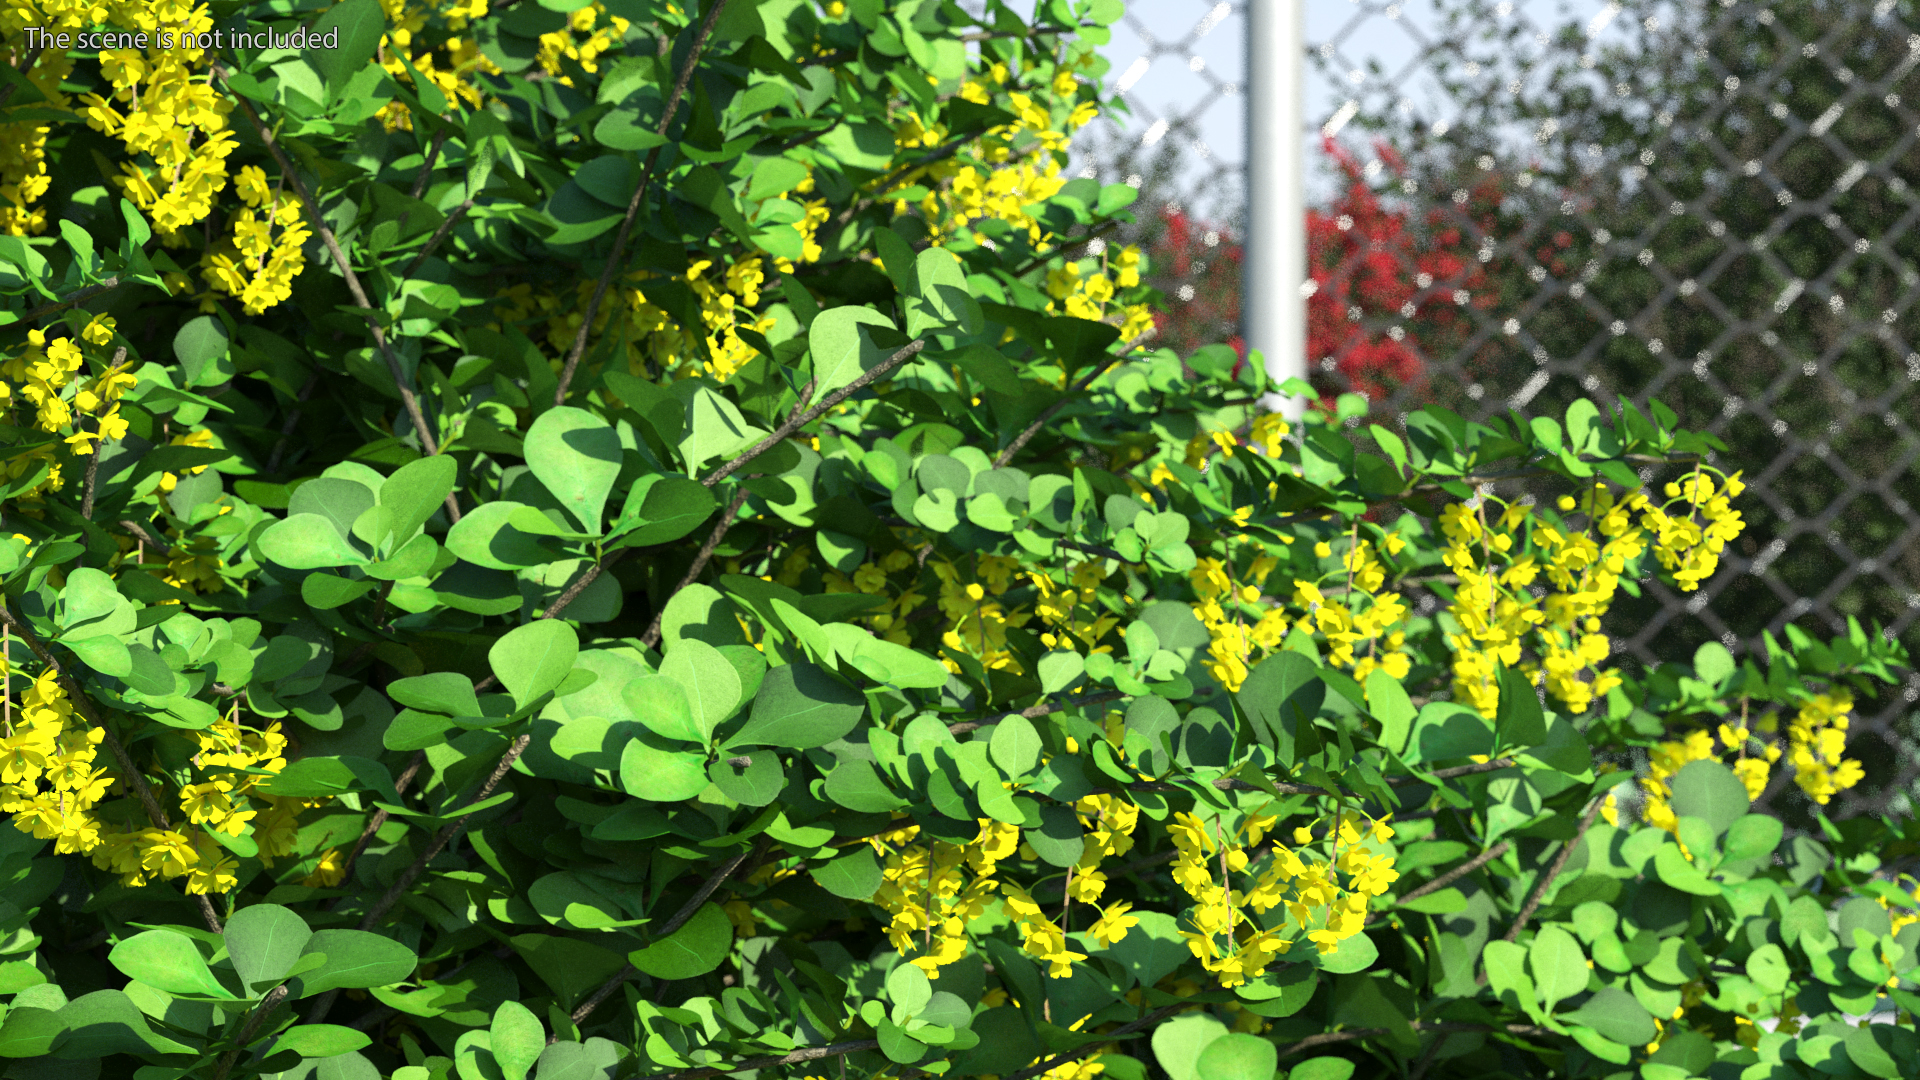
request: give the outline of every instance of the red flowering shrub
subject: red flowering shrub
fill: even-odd
[[[1350,150],[1328,138],[1321,145],[1344,177],[1344,188],[1329,208],[1307,210],[1308,264],[1315,289],[1308,302],[1308,358],[1330,408],[1332,395],[1348,389],[1379,401],[1402,387],[1418,389],[1427,374],[1423,357],[1447,354],[1465,339],[1471,324],[1462,307],[1491,308],[1498,298],[1486,265],[1477,257],[1476,239],[1493,232],[1503,197],[1492,175],[1467,189],[1465,202],[1443,202],[1426,211],[1418,229],[1408,208],[1385,205],[1367,171]],[[1160,341],[1184,355],[1206,343],[1227,339],[1244,358],[1245,346],[1239,335],[1242,246],[1226,227],[1194,220],[1180,207],[1168,205],[1146,246],[1157,282],[1169,303],[1155,315]],[[1381,164],[1401,176],[1406,162],[1388,144],[1375,143]],[[1539,260],[1561,274],[1560,252],[1542,249]],[[1562,232],[1553,243],[1566,249],[1572,238]]]

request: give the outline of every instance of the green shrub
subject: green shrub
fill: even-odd
[[[318,17],[340,49],[154,64],[39,56],[2,122],[40,128],[6,225],[6,524],[0,858],[0,1053],[13,1077],[694,1077],[770,1069],[797,1076],[1291,1077],[1912,1075],[1919,903],[1908,893],[1909,823],[1851,819],[1793,839],[1751,800],[1789,782],[1818,804],[1860,778],[1842,751],[1849,708],[1906,658],[1876,631],[1820,643],[1792,630],[1760,668],[1714,647],[1646,674],[1611,670],[1600,618],[1651,574],[1692,589],[1739,530],[1739,484],[1661,406],[1473,424],[1437,408],[1370,432],[1386,457],[1354,451],[1355,399],[1294,429],[1257,403],[1276,388],[1226,348],[1148,352],[1138,253],[1094,247],[1133,192],[1060,177],[1065,136],[1096,107],[1082,83],[1117,4],[1050,2],[1031,27],[997,4],[974,26],[952,5],[549,5],[423,12],[348,0]],[[214,7],[288,30],[299,11]],[[175,15],[137,3],[114,11],[129,24]],[[127,198],[77,182],[96,162]],[[1880,1009],[1901,1021],[1859,1028],[1842,1019]],[[185,142],[148,138],[164,111]]]

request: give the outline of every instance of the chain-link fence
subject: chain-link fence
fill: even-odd
[[[1654,581],[1615,607],[1624,651],[1646,663],[1687,657],[1707,639],[1752,651],[1790,620],[1814,632],[1876,622],[1920,656],[1920,203],[1920,10],[1915,0],[1630,0],[1576,4],[1518,0],[1309,0],[1309,122],[1330,140],[1310,215],[1311,363],[1324,391],[1361,389],[1388,417],[1431,400],[1471,416],[1560,411],[1575,397],[1658,399],[1729,445],[1718,464],[1747,472],[1746,529],[1711,582],[1683,596]],[[1149,202],[1202,207],[1230,250],[1236,204],[1202,200],[1228,186],[1184,151],[1146,145],[1186,136],[1213,111],[1242,107],[1227,83],[1171,108],[1153,99],[1152,72],[1201,39],[1159,37],[1145,68],[1113,53],[1113,81],[1136,117],[1083,147],[1104,180],[1141,175]],[[1918,679],[1861,704],[1852,750],[1870,770],[1849,810],[1878,809],[1914,790]],[[1161,279],[1172,308],[1221,296],[1220,265],[1193,257],[1182,274],[1216,275],[1200,289],[1176,275]],[[1240,15],[1194,4],[1194,33]]]

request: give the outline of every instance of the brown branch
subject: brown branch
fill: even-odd
[[[1080,698],[1065,697],[1027,707],[1022,710],[1005,712],[976,721],[961,722],[949,725],[949,732],[956,735],[973,731],[994,724],[1016,715],[1029,719],[1034,719],[1071,708],[1083,707],[1106,703],[1124,698],[1129,695],[1113,690]]]
[[[168,815],[156,798],[144,775],[137,769],[118,737],[104,721],[94,703],[71,672],[64,667],[41,640],[26,620],[15,615],[7,604],[0,602],[0,620],[24,641],[40,662],[53,671],[70,701],[90,726],[102,732],[103,740],[127,784],[132,788],[150,821],[157,828],[167,832],[172,829]],[[216,933],[221,932],[221,925],[209,899],[204,894],[194,897],[209,929]]]
[[[1429,775],[1443,779],[1506,768],[1515,764],[1509,757],[1484,762],[1436,770]],[[1279,793],[1321,796],[1334,796],[1340,794],[1317,786],[1280,781],[1270,781],[1271,788]],[[1126,790],[1162,793],[1174,793],[1183,790],[1179,785],[1168,782],[1141,781],[1127,785]],[[1261,791],[1269,788],[1245,781],[1227,778],[1211,780],[1212,786],[1220,790]],[[1412,776],[1387,777],[1385,783],[1394,786],[1408,786],[1426,783],[1425,779]],[[1111,794],[1117,789],[1095,789],[1094,793]]]
[[[309,378],[296,396],[294,405],[282,425],[281,432],[271,453],[267,466],[267,472],[271,474],[278,472],[287,445],[301,418],[304,404],[311,396],[319,384],[320,377],[317,369]]]
[[[98,295],[116,289],[122,283],[118,274],[104,279],[100,282],[77,290],[65,298],[35,308],[21,315],[19,321],[30,322],[51,314],[76,306]],[[13,88],[9,86],[0,89],[0,95]],[[4,98],[0,98],[0,103],[4,103]]]
[[[649,941],[664,940],[690,921],[712,894],[745,862],[764,853],[770,845],[770,840],[764,835],[754,850],[740,853],[717,868],[686,903],[656,932],[649,935]],[[576,1027],[638,970],[628,962],[570,1014],[570,1018]],[[738,1071],[749,1066],[740,1066],[729,1071]],[[558,1038],[556,1034],[549,1043]]]
[[[612,249],[582,317],[581,324],[556,386],[554,404],[564,406],[568,389],[584,353],[597,313],[616,271],[620,266],[636,218],[647,192],[662,149],[656,144],[649,152],[636,190],[631,198]],[[714,0],[692,42],[689,52],[666,102],[656,134],[664,137],[689,84],[708,37],[728,0]]]
[[[356,305],[369,313],[375,310],[348,258],[322,216],[318,204],[273,134],[247,99],[237,95],[233,99],[238,102],[301,202],[313,229],[327,249]],[[428,425],[418,400],[382,327],[370,313],[363,317],[394,382],[408,416],[426,453],[431,457],[439,453],[438,443]],[[450,492],[445,500],[450,521],[456,523],[460,520],[459,504]],[[225,77],[225,68],[217,63],[214,68]]]
[[[1450,1033],[1463,1032],[1497,1032],[1538,1037],[1547,1037],[1557,1034],[1543,1026],[1520,1024],[1494,1025],[1460,1022],[1427,1022],[1414,1020],[1408,1026],[1415,1031]],[[1355,1028],[1309,1036],[1289,1045],[1280,1047],[1277,1054],[1282,1057],[1320,1046],[1384,1036],[1392,1033],[1388,1028]]]
[[[409,195],[414,199],[420,200],[428,185],[437,159],[452,130],[451,125],[439,127],[434,134],[426,151],[420,173],[413,185]]]
[[[1183,1001],[1172,1005],[1165,1006],[1102,1035],[1101,1040],[1057,1054],[1036,1064],[1006,1076],[1003,1080],[1030,1080],[1063,1064],[1081,1059],[1100,1050],[1108,1043],[1145,1028],[1188,1006],[1188,1002]]]
[[[1554,861],[1532,891],[1512,925],[1503,937],[1506,942],[1514,942],[1540,906],[1547,891],[1569,861],[1572,854],[1594,822],[1606,801],[1606,796],[1594,800],[1583,816],[1573,838],[1565,843]]]
[[[214,1080],[224,1080],[228,1076],[239,1057],[257,1033],[269,1015],[275,1011],[284,1003],[290,992],[285,984],[272,988],[249,1016],[235,1044],[221,1058],[214,1073]]]
[[[1426,884],[1392,899],[1396,907],[1438,891],[1505,854],[1511,847],[1510,841],[1502,840],[1474,857],[1442,874]],[[1385,916],[1386,911],[1380,911],[1369,920],[1369,924],[1376,922]]]
[[[749,493],[743,486],[737,491],[724,513],[702,545],[695,559],[668,599],[693,583],[704,569],[727,531],[735,520]],[[651,649],[658,644],[662,630],[665,603],[655,613],[646,631],[641,638],[643,648]]]
[[[351,888],[353,871],[358,860],[374,836],[390,817],[389,812],[380,808],[373,815],[354,844],[342,865],[342,883]],[[426,757],[424,749],[416,751],[394,785],[396,794],[403,795],[425,763]],[[335,905],[335,911],[346,902],[347,897],[343,897],[341,902]]]
[[[877,1049],[879,1045],[878,1040],[860,1040],[821,1047],[804,1048],[782,1055],[755,1058],[723,1066],[706,1066],[640,1077],[636,1080],[696,1080],[817,1060]]]
[[[444,217],[443,221],[423,247],[402,271],[401,278],[410,278],[436,247],[445,240],[460,220],[474,206],[474,199],[470,196]]]
[[[1061,397],[1039,414],[993,461],[994,468],[1004,467],[1042,427],[1063,409],[1077,395],[1082,392],[1156,331],[1150,329],[1121,346],[1119,353],[1113,355],[1063,393]]]
[[[369,932],[398,901],[425,869],[426,865],[471,824],[475,814],[468,811],[437,832],[424,850],[406,867],[388,890],[362,918],[359,929]],[[530,743],[531,734],[521,734],[515,738],[475,797],[466,805],[470,807],[488,799]],[[306,1023],[313,1024],[322,1022],[338,994],[338,989],[327,991],[317,1000]]]
[[[829,410],[919,353],[925,346],[925,339],[916,339],[900,349],[886,360],[867,371],[847,385],[833,392],[805,411],[798,410],[777,430],[741,455],[721,466],[699,482],[711,487]]]
[[[131,533],[140,541],[149,547],[153,548],[164,558],[170,556],[171,550],[170,546],[156,538],[139,524],[129,519],[123,519],[116,523]]]

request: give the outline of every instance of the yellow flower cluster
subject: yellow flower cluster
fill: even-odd
[[[1670,501],[1657,505],[1641,490],[1618,496],[1604,484],[1596,484],[1578,497],[1562,496],[1558,508],[1585,514],[1588,525],[1576,533],[1534,519],[1531,505],[1505,502],[1487,494],[1442,511],[1443,559],[1459,580],[1449,612],[1460,631],[1451,634],[1454,697],[1492,717],[1499,704],[1496,665],[1521,668],[1524,645],[1532,643],[1540,658],[1539,671],[1549,693],[1572,714],[1586,713],[1593,700],[1621,684],[1617,672],[1599,667],[1611,655],[1611,643],[1600,631],[1600,617],[1608,610],[1625,569],[1651,546],[1662,564],[1673,571],[1683,591],[1690,591],[1717,568],[1718,553],[1743,525],[1727,501],[1744,490],[1738,474],[1724,478],[1718,490],[1702,466],[1682,484],[1667,484]],[[1529,590],[1543,570],[1554,590],[1537,597]],[[1542,558],[1525,553],[1528,530]],[[1491,503],[1503,507],[1496,518],[1488,513]]]
[[[1069,261],[1048,272],[1046,290],[1050,298],[1047,311],[1093,321],[1107,320],[1107,307],[1119,289],[1139,285],[1140,255],[1137,247],[1123,248],[1109,266],[1084,270],[1079,262]],[[1153,313],[1147,304],[1126,305],[1122,310],[1121,341],[1131,341],[1153,326]]]
[[[1033,612],[1010,610],[999,600],[1011,586],[1020,563],[1011,557],[988,555],[977,559],[975,581],[963,581],[961,568],[944,559],[932,565],[940,586],[937,604],[951,626],[941,637],[946,648],[974,656],[988,669],[1019,670],[1020,665],[1007,640],[1007,629],[1022,627],[1033,618]],[[948,658],[947,665],[957,670],[957,665]]]
[[[598,71],[598,57],[620,45],[625,39],[630,22],[622,17],[609,14],[604,5],[597,1],[570,13],[567,27],[541,36],[538,60],[545,71],[562,85],[573,86],[571,78],[565,74],[561,59],[571,60],[590,73]],[[480,5],[484,15],[484,0],[476,0]],[[477,45],[473,51],[478,56]]]
[[[471,79],[475,73],[497,74],[500,70],[480,52],[478,42],[470,37],[451,37],[445,44],[446,66],[442,68],[433,48],[419,49],[416,39],[426,29],[434,10],[427,6],[408,6],[404,0],[381,0],[390,29],[383,38],[379,53],[383,67],[396,83],[414,82],[413,72],[432,84],[448,102],[460,100],[477,109],[485,99]],[[449,29],[457,32],[488,13],[489,0],[455,0],[441,8]],[[548,73],[558,76],[557,66],[552,63],[572,42],[571,34],[566,29],[542,37],[540,57]],[[378,115],[387,130],[412,130],[412,114],[404,103],[396,101],[382,107]],[[598,4],[570,15],[571,25],[579,25],[583,14],[590,29]],[[604,51],[604,43],[592,53]]]
[[[998,861],[1011,857],[1019,846],[1019,827],[981,818],[979,835],[964,846],[936,840],[928,844],[911,843],[919,831],[915,825],[870,840],[884,858],[883,883],[871,901],[885,908],[892,917],[886,934],[902,956],[918,952],[909,961],[922,969],[930,979],[938,979],[941,968],[965,956],[967,948],[966,925],[984,913],[991,894],[1000,884],[992,878]]]
[[[1796,783],[1818,804],[1826,805],[1833,795],[1857,785],[1865,777],[1861,762],[1844,757],[1846,733],[1853,704],[1851,695],[1843,689],[1814,695],[1804,702],[1789,725],[1786,759],[1794,767]]]
[[[178,804],[194,829],[101,826],[90,853],[97,868],[121,875],[122,883],[136,887],[154,879],[170,880],[184,877],[188,894],[224,893],[236,887],[238,863],[214,837],[214,833],[237,837],[250,832],[259,846],[261,860],[271,867],[273,859],[291,853],[295,845],[295,817],[306,802],[265,796],[253,790],[265,779],[257,769],[273,775],[285,767],[287,741],[276,722],[264,730],[248,729],[232,718],[218,721],[207,730],[187,733],[199,747],[192,760],[200,776],[199,782],[182,786]]]
[[[236,179],[236,188],[245,204],[232,218],[232,236],[209,249],[201,261],[201,275],[214,290],[242,300],[246,313],[255,316],[291,297],[293,281],[305,267],[303,246],[310,236],[297,198],[277,185],[269,190],[264,171],[256,166],[244,166]],[[203,309],[212,309],[210,296],[202,302]]]
[[[1261,813],[1250,814],[1229,839],[1216,821],[1212,831],[1196,816],[1180,811],[1168,827],[1177,849],[1173,877],[1196,903],[1189,918],[1195,929],[1180,931],[1193,955],[1228,988],[1260,976],[1275,957],[1286,953],[1303,936],[1322,953],[1334,952],[1342,941],[1362,931],[1370,897],[1384,893],[1399,876],[1387,840],[1395,833],[1385,820],[1371,822],[1357,814],[1341,814],[1328,839],[1334,848],[1331,858],[1300,854],[1275,841],[1267,868],[1245,889],[1232,887],[1233,875],[1246,873],[1251,861],[1247,848],[1259,846],[1279,818]],[[1263,929],[1247,912],[1261,913],[1284,905],[1291,920],[1279,926]],[[1304,847],[1315,840],[1310,829],[1303,827],[1294,830],[1295,843]],[[1384,847],[1386,854],[1376,854],[1372,846]],[[1221,879],[1213,878],[1217,860]]]
[[[88,853],[100,843],[100,827],[89,811],[105,796],[115,778],[105,769],[93,765],[105,733],[80,721],[52,669],[33,679],[21,697],[18,716],[9,716],[0,737],[0,811],[11,815],[13,826],[42,840],[55,840],[57,853]],[[12,714],[12,674],[0,660],[0,676],[7,682],[8,714]]]
[[[858,592],[887,599],[886,608],[865,618],[868,625],[879,636],[896,644],[907,645],[912,640],[906,619],[927,599],[911,584],[901,588],[897,595],[893,594],[889,576],[915,565],[914,557],[905,550],[895,550],[881,557],[877,562],[870,561],[858,566],[850,577],[830,569],[825,574],[825,590],[829,593]]]
[[[1095,591],[1110,573],[1105,559],[1075,564],[1066,571],[1066,588],[1046,574],[1030,573],[1027,578],[1038,594],[1034,613],[1047,628],[1039,635],[1041,642],[1049,648],[1084,648],[1090,653],[1112,652],[1112,645],[1096,644],[1120,622],[1119,618],[1091,603]]]
[[[1687,763],[1704,760],[1720,761],[1727,752],[1737,756],[1728,764],[1742,782],[1750,799],[1758,799],[1766,790],[1773,766],[1784,758],[1794,771],[1794,780],[1817,804],[1826,805],[1833,796],[1856,785],[1865,777],[1862,763],[1844,756],[1848,714],[1854,705],[1850,694],[1843,689],[1809,695],[1789,722],[1785,748],[1777,742],[1761,739],[1744,723],[1722,723],[1714,733],[1698,729],[1677,740],[1658,742],[1651,752],[1649,774],[1639,780],[1643,818],[1650,824],[1678,835],[1678,820],[1670,805],[1672,780]],[[1777,733],[1779,719],[1771,713],[1754,725],[1763,734]],[[1618,823],[1618,803],[1611,794],[1602,811],[1609,823]]]
[[[115,320],[100,314],[86,323],[77,337],[50,338],[40,329],[29,330],[26,350],[0,364],[0,414],[10,414],[18,404],[32,408],[32,425],[45,434],[64,434],[64,443],[73,455],[92,455],[97,442],[122,438],[130,425],[119,413],[119,400],[138,380],[131,372],[137,361],[114,364],[98,361],[99,369],[91,378],[78,378],[88,359],[81,343],[102,347],[113,340]],[[7,477],[14,480],[44,466],[46,474],[18,497],[22,512],[37,517],[36,503],[44,492],[64,487],[61,465],[55,458],[53,444],[44,444],[6,460]]]
[[[180,247],[188,242],[183,230],[208,218],[228,179],[227,160],[238,144],[227,123],[234,101],[214,86],[206,72],[214,57],[189,43],[161,49],[157,33],[149,50],[105,50],[100,55],[103,76],[113,85],[110,97],[90,92],[80,98],[88,125],[106,135],[119,138],[131,159],[121,163],[117,182],[127,197],[144,211],[167,247]],[[178,0],[130,1],[69,10],[75,26],[101,21],[128,30],[158,31],[163,26],[182,35],[213,30],[214,20],[207,6]]]

